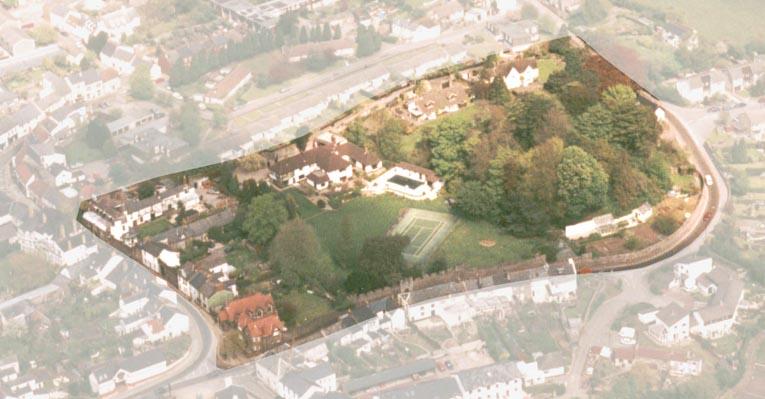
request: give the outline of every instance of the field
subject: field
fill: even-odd
[[[346,203],[338,210],[321,212],[305,220],[315,227],[322,246],[334,257],[342,257],[343,218],[347,218],[351,226],[350,236],[354,253],[358,254],[365,240],[371,237],[386,235],[399,220],[405,208],[414,208],[436,212],[449,213],[447,206],[439,200],[433,201],[414,201],[388,195],[373,197],[358,197]],[[452,230],[443,240],[439,248],[433,250],[431,258],[443,259],[450,267],[463,264],[472,267],[490,267],[506,262],[512,262],[528,259],[534,256],[538,241],[531,239],[520,239],[507,234],[500,228],[482,221],[458,220]],[[494,242],[494,246],[488,247],[480,245],[482,240]]]
[[[393,230],[393,234],[400,234],[410,238],[410,242],[403,252],[404,256],[410,261],[415,263],[427,259],[430,254],[435,250],[444,239],[454,225],[454,218],[448,214],[425,211],[418,209],[410,209],[396,226]]]
[[[743,45],[753,40],[765,37],[765,26],[762,22],[762,8],[763,4],[761,0],[739,0],[735,1],[717,0],[676,0],[672,1],[660,0],[636,0],[636,2],[668,13],[672,16],[681,18],[682,22],[697,29],[700,36],[714,43],[721,40],[730,42],[737,45]]]
[[[307,293],[308,292],[293,290],[281,300],[291,303],[297,311],[295,317],[295,323],[298,324],[315,319],[331,311],[332,310],[326,299]]]
[[[351,224],[350,235],[354,252],[359,253],[364,241],[368,238],[385,235],[398,219],[402,210],[406,208],[414,207],[437,211],[447,211],[446,207],[441,201],[414,201],[388,195],[373,197],[361,197],[353,199],[343,205],[340,209],[332,211],[326,211],[306,220],[314,226],[323,247],[333,256],[341,256],[342,249],[340,243],[344,240],[342,226],[344,217]]]
[[[450,267],[463,264],[473,267],[490,267],[506,262],[513,262],[531,258],[535,253],[536,241],[529,239],[520,239],[504,233],[501,229],[487,222],[477,221],[461,220],[450,234],[446,238],[435,256],[443,258]],[[494,245],[490,247],[480,245],[482,240],[493,241]]]

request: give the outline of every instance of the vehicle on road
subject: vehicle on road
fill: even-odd
[[[712,176],[708,174],[706,175],[705,176],[705,182],[707,186],[713,186],[714,182]]]

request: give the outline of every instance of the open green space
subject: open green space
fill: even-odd
[[[539,83],[544,84],[552,73],[563,69],[565,65],[564,65],[562,61],[556,58],[551,57],[547,57],[539,60],[537,63],[539,71]]]
[[[315,227],[322,246],[334,257],[342,256],[342,243],[345,239],[342,232],[343,219],[346,218],[351,227],[351,248],[358,254],[364,242],[368,238],[385,235],[398,219],[403,209],[408,208],[417,208],[445,212],[449,212],[442,201],[415,201],[389,195],[383,195],[374,197],[357,197],[344,204],[337,210],[324,212],[306,220]]]
[[[435,258],[442,257],[450,267],[463,264],[473,267],[490,267],[506,262],[513,262],[531,258],[535,253],[536,241],[532,239],[521,239],[508,234],[498,227],[488,222],[481,221],[461,220],[441,245],[440,249],[436,251]],[[495,241],[495,245],[491,247],[485,247],[480,244],[481,240]]]
[[[322,211],[302,193],[302,192],[295,188],[290,188],[284,191],[285,196],[290,196],[294,199],[297,206],[297,210],[301,217],[305,218],[309,218],[314,216]]]
[[[173,227],[173,226],[167,219],[163,218],[159,218],[144,224],[138,227],[138,238],[150,237],[156,235],[165,231]]]
[[[326,299],[301,290],[293,290],[283,297],[282,300],[293,305],[296,311],[295,317],[294,319],[296,324],[302,323],[316,319],[332,311],[330,304]]]
[[[638,3],[667,13],[674,17],[681,19],[683,23],[698,30],[700,35],[712,42],[723,40],[739,45],[743,45],[753,40],[765,37],[765,26],[762,22],[762,11],[763,4],[761,0],[738,0],[734,1],[720,0],[675,0],[671,1],[661,0],[634,0]]]

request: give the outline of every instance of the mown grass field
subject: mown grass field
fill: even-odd
[[[451,233],[447,237],[433,256],[443,258],[450,267],[463,264],[472,267],[490,267],[506,262],[513,262],[531,258],[534,254],[535,240],[519,239],[504,232],[499,228],[487,222],[477,221],[461,220]],[[489,248],[480,245],[480,240],[491,240],[497,242],[494,246]]]
[[[344,204],[338,210],[326,211],[306,219],[310,223],[315,227],[322,246],[334,257],[340,257],[343,238],[343,218],[350,220],[352,247],[356,253],[360,252],[363,243],[367,238],[384,235],[388,232],[389,228],[397,222],[401,210],[407,208],[417,208],[445,212],[449,212],[442,201],[413,201],[389,195],[383,195],[374,197],[358,197]]]
[[[397,223],[402,210],[409,208],[425,209],[440,212],[449,213],[448,207],[441,201],[413,201],[389,195],[373,197],[360,197],[347,202],[338,210],[322,212],[305,219],[314,226],[323,247],[335,258],[341,257],[343,234],[342,220],[346,217],[350,220],[352,247],[357,255],[367,238],[384,235]],[[463,264],[472,267],[490,267],[506,262],[514,262],[533,257],[538,242],[531,239],[520,239],[506,233],[499,228],[487,222],[480,221],[460,220],[453,230],[433,254],[430,259],[443,259],[449,267]],[[497,243],[491,248],[480,246],[480,240],[492,240]]]
[[[753,40],[765,37],[765,24],[763,24],[762,11],[763,4],[761,0],[675,0],[671,1],[661,0],[636,0],[641,4],[663,11],[682,20],[682,22],[698,30],[699,35],[714,43],[721,40],[738,45],[743,45]]]

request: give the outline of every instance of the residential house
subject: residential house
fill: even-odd
[[[407,198],[415,200],[432,200],[436,199],[443,185],[440,179],[432,170],[404,162],[400,162],[390,169],[372,181],[364,188],[364,192],[371,195],[379,195],[385,193],[390,193]]]
[[[713,258],[705,258],[689,263],[678,263],[673,266],[674,277],[668,286],[671,288],[679,287],[689,292],[696,292],[699,288],[697,284],[699,277],[712,271],[713,267]]]
[[[699,43],[698,35],[696,30],[681,25],[673,22],[666,22],[665,24],[656,24],[656,30],[664,42],[673,48],[678,49],[682,46],[688,50],[692,50],[698,47]]]
[[[205,308],[208,308],[208,300],[216,294],[223,291],[227,291],[237,296],[238,292],[235,280],[231,279],[231,275],[236,269],[226,261],[224,251],[222,249],[214,251],[199,261],[185,263],[181,268],[178,274],[178,286],[180,291],[189,299]]]
[[[216,83],[214,87],[204,96],[204,102],[210,104],[222,105],[227,101],[243,87],[251,81],[252,77],[252,73],[249,68],[243,64],[239,64],[220,81]]]
[[[155,317],[148,320],[141,326],[141,335],[133,339],[133,346],[138,347],[147,344],[155,343],[171,339],[189,333],[189,316],[167,306],[163,306],[156,315]]]
[[[137,59],[137,56],[133,47],[125,45],[120,45],[110,40],[104,46],[102,50],[99,54],[99,58],[102,64],[107,67],[112,68],[117,71],[121,75],[129,75],[133,73],[135,69],[135,63]]]
[[[676,88],[679,94],[686,100],[691,103],[699,103],[709,98],[725,93],[728,87],[728,80],[724,73],[715,69],[713,69],[708,72],[694,75],[681,79],[676,82]]]
[[[731,67],[726,70],[730,83],[731,90],[736,91],[740,91],[745,90],[755,85],[760,78],[755,71],[751,64],[739,64]]]
[[[407,94],[408,99],[407,106],[407,110],[414,119],[419,121],[434,120],[439,116],[444,114],[456,112],[460,109],[468,104],[471,98],[469,89],[465,83],[454,80],[451,76],[447,77],[422,81],[416,89]]]
[[[65,34],[73,36],[81,41],[85,42],[96,32],[96,24],[94,20],[87,16],[75,10],[64,4],[55,4],[49,13],[49,20],[52,26],[59,31]]]
[[[307,59],[314,54],[331,54],[335,57],[342,58],[349,58],[355,56],[356,47],[355,43],[348,39],[341,38],[323,42],[298,44],[285,49],[284,52],[288,62],[293,63],[299,62]]]
[[[519,5],[517,0],[496,0],[494,2],[499,13],[504,13],[511,12],[515,11],[519,9]]]
[[[436,39],[441,35],[441,25],[437,22],[431,19],[424,18],[414,22],[402,19],[398,19],[392,22],[390,35],[404,41],[417,42]]]
[[[509,67],[509,71],[506,73],[500,73],[504,80],[506,87],[511,90],[524,87],[527,87],[536,81],[539,76],[539,70],[537,66],[536,60],[528,60],[523,59],[512,62]]]
[[[142,199],[130,197],[123,191],[108,194],[99,197],[90,203],[91,211],[101,219],[101,223],[95,223],[96,228],[102,225],[108,229],[108,233],[117,240],[123,240],[133,227],[147,222],[162,215],[166,212],[179,209],[179,205],[188,210],[193,209],[201,203],[195,188],[187,185],[182,184],[173,187],[159,186],[155,191],[155,195]],[[96,217],[90,216],[91,220],[99,221]]]
[[[465,18],[465,11],[462,5],[457,0],[448,0],[443,3],[436,6],[429,11],[429,14],[433,20],[443,23],[447,23],[456,24],[462,22]]]
[[[128,358],[117,361],[110,361],[100,366],[94,367],[88,377],[91,388],[93,392],[99,395],[105,395],[115,390],[118,386],[123,385],[130,386],[163,373],[167,370],[167,360],[161,349],[154,349]]]
[[[458,399],[462,397],[462,392],[456,377],[452,376],[437,379],[389,389],[373,395],[372,399],[388,399],[411,398],[448,399]]]
[[[699,277],[697,284],[704,295],[711,295],[710,301],[702,308],[692,313],[691,318],[691,333],[706,339],[715,339],[730,334],[738,318],[738,313],[744,293],[744,284],[732,270],[717,265],[712,271]]]
[[[152,241],[168,245],[171,248],[176,249],[185,248],[186,244],[194,239],[207,240],[207,233],[211,228],[223,226],[233,221],[236,216],[236,210],[229,207],[203,218],[184,225],[177,226],[153,236]]]
[[[51,72],[47,71],[43,73],[41,85],[41,89],[38,94],[39,98],[38,105],[43,111],[48,112],[61,108],[67,103],[72,101],[71,90],[65,79]]]
[[[131,7],[122,7],[117,10],[105,14],[98,17],[97,31],[106,33],[111,38],[118,40],[132,36],[137,28],[141,25],[141,19],[139,14],[135,8]]]
[[[457,374],[458,384],[462,393],[461,398],[466,399],[488,399],[492,398],[515,399],[525,398],[526,394],[523,389],[523,377],[515,362],[504,362],[462,371]]]
[[[513,53],[520,53],[528,49],[540,39],[538,25],[534,22],[529,20],[517,22],[506,22],[490,23],[488,26],[489,31],[495,35],[496,40],[506,45]]]
[[[263,345],[271,344],[278,341],[279,337],[286,329],[279,317],[274,304],[273,299],[270,294],[261,294],[258,293],[241,298],[232,301],[219,311],[218,316],[218,320],[221,324],[228,325],[234,325],[240,330],[246,333],[256,348],[262,348]]]
[[[0,114],[4,114],[10,112],[18,107],[19,103],[19,98],[17,94],[0,85]]]
[[[75,73],[65,78],[72,92],[73,101],[91,101],[105,95],[116,92],[121,85],[118,72],[113,69],[110,68],[102,70],[92,69]]]
[[[176,268],[180,266],[180,252],[172,250],[169,247],[162,243],[154,241],[148,241],[142,245],[141,250],[142,264],[154,272],[160,274],[161,272],[161,268],[160,263],[172,268]]]
[[[318,189],[325,189],[331,184],[340,184],[351,179],[353,175],[353,166],[349,160],[344,159],[336,147],[332,146],[321,146],[305,151],[297,155],[281,160],[269,165],[269,178],[278,185],[294,185],[305,179],[313,186]]]
[[[670,346],[687,341],[690,336],[690,319],[689,312],[684,309],[674,302],[659,310],[656,316],[656,322],[648,328],[648,335],[658,343],[665,346]]]
[[[12,57],[20,57],[32,53],[35,49],[35,41],[22,30],[14,26],[6,25],[0,29],[0,47],[8,53]]]
[[[286,373],[279,382],[277,393],[280,397],[287,399],[308,399],[313,397],[313,395],[337,391],[337,386],[336,375],[329,362],[322,362],[320,363],[303,369],[293,370]]]
[[[572,225],[565,226],[565,237],[570,240],[576,240],[589,237],[596,234],[604,237],[615,234],[620,231],[625,229],[634,227],[639,224],[647,222],[653,215],[653,209],[650,204],[645,203],[639,207],[634,209],[628,214],[618,218],[614,218],[612,214],[601,215],[585,221]]]

